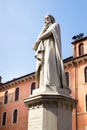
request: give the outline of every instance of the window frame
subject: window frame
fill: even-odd
[[[4,104],[7,104],[8,102],[8,91],[5,91],[4,98]]]
[[[31,87],[30,95],[31,94],[32,95],[34,89],[35,91],[36,87],[36,82],[32,82]]]
[[[67,83],[67,86],[68,88],[70,87],[70,73],[67,71],[65,72],[66,82]],[[67,80],[66,74],[68,74],[68,80]],[[67,82],[68,81],[68,82]]]
[[[6,126],[6,121],[7,121],[7,113],[6,112],[3,112],[3,114],[2,114],[2,123],[1,124],[2,126]],[[4,115],[5,114],[5,115]],[[5,116],[5,117],[4,117]],[[5,119],[4,119],[5,118]]]
[[[84,82],[87,83],[87,65],[84,69]]]
[[[87,93],[85,96],[85,110],[87,113]]]
[[[19,99],[19,91],[20,93],[19,89],[20,90],[18,86],[15,90],[15,92],[14,101],[18,101]]]
[[[18,110],[16,109],[14,109],[13,113],[12,116],[13,114],[12,119],[12,124],[16,124],[18,122]],[[14,114],[16,114],[16,118],[15,115]],[[15,113],[16,111],[17,113]]]
[[[84,44],[82,43],[80,43],[78,47],[79,49],[79,56],[84,55]]]

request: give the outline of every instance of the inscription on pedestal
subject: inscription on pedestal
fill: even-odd
[[[37,130],[42,129],[42,108],[34,108],[36,109],[31,109],[29,112],[29,130]]]

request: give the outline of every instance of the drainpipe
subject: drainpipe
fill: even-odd
[[[77,94],[78,93],[77,90],[78,92],[77,88],[78,90],[77,86],[78,88],[77,83],[77,66],[74,60],[73,59],[73,64],[75,68],[75,98],[77,101]],[[76,130],[78,129],[77,126],[77,120],[78,122],[77,115],[77,105],[76,107],[75,115],[76,119]],[[76,55],[76,44],[74,44],[74,52],[73,56],[75,59]]]
[[[75,98],[77,101],[77,95],[78,91],[77,93],[78,89],[77,86],[78,88],[77,83],[77,67],[75,63]],[[76,107],[76,113],[75,111],[76,117],[76,130],[77,130],[77,120],[78,122],[77,115],[77,105]]]
[[[0,75],[0,85],[2,82],[2,77]]]

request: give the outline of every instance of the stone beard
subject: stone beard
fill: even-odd
[[[36,77],[37,79],[39,84],[39,88],[45,87],[49,87],[49,86],[53,87],[55,86],[59,88],[65,88],[67,87],[65,75],[63,64],[61,49],[61,42],[60,27],[58,23],[56,23],[54,17],[50,15],[45,15],[45,25],[38,37],[34,46],[33,45],[33,49],[37,52],[35,53],[35,57],[37,60],[36,73]]]

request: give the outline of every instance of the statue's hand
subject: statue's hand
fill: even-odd
[[[32,49],[36,51],[37,50],[36,43],[35,43],[32,48]]]
[[[41,41],[41,35],[43,34],[39,35],[37,40],[35,41],[38,42],[40,43]]]
[[[38,46],[41,41],[40,39],[37,39],[35,43],[32,48],[32,49],[36,51],[38,47]]]
[[[36,43],[40,43],[41,41],[40,36],[38,36],[38,40],[37,38]]]

